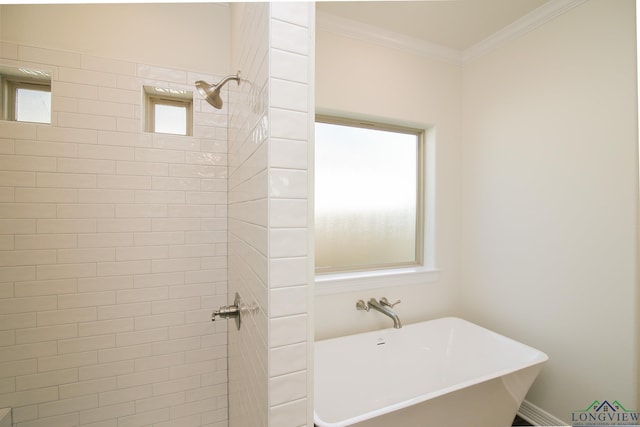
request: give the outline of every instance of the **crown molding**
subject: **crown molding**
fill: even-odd
[[[530,32],[585,2],[587,0],[552,0],[529,13],[471,47],[461,53],[463,63],[470,62],[525,34]]]
[[[466,50],[457,50],[371,25],[324,12],[317,12],[317,30],[326,31],[346,37],[387,47],[454,64],[461,65],[470,62],[527,33],[541,26],[585,2],[587,0],[552,0],[538,8]]]

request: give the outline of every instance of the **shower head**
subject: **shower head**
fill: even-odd
[[[199,93],[204,97],[207,102],[215,108],[220,109],[222,108],[223,102],[220,96],[220,91],[223,86],[230,80],[236,80],[239,86],[240,82],[240,71],[236,75],[232,75],[224,77],[219,83],[215,84],[210,84],[205,81],[201,80],[196,81],[195,85]]]

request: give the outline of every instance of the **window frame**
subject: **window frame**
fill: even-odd
[[[2,120],[23,123],[35,123],[39,124],[50,125],[52,121],[52,108],[49,110],[49,122],[34,122],[21,120],[17,120],[16,114],[17,92],[20,89],[35,90],[49,93],[52,99],[51,78],[30,77],[25,74],[20,74],[20,67],[15,70],[9,70],[4,67],[0,67],[0,89],[2,94],[1,98],[0,115]],[[48,75],[44,72],[40,72],[44,76]]]
[[[389,286],[389,278],[394,277],[393,281],[399,284],[412,284],[418,281],[422,282],[431,280],[437,272],[434,267],[433,204],[433,156],[433,145],[434,132],[432,128],[421,126],[389,123],[389,121],[363,119],[323,114],[316,114],[315,122],[389,131],[413,135],[417,137],[417,145],[416,226],[416,244],[414,261],[409,263],[399,263],[370,266],[363,268],[315,269],[316,290],[318,294],[344,292],[385,286]]]
[[[144,85],[143,90],[145,97],[145,131],[164,135],[183,136],[193,136],[193,92],[175,89],[163,88]],[[155,109],[156,105],[163,105],[175,107],[184,107],[186,116],[186,133],[182,134],[161,132],[156,132]]]

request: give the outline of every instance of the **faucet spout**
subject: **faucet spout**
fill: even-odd
[[[367,303],[367,307],[370,309],[372,308],[377,311],[389,317],[393,320],[394,324],[394,328],[398,329],[402,327],[401,321],[396,313],[387,306],[380,303],[375,298],[371,298]]]

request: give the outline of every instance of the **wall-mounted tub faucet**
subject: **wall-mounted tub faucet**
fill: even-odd
[[[372,308],[377,311],[389,317],[393,320],[394,324],[394,328],[398,329],[402,327],[401,321],[398,316],[391,308],[401,302],[400,300],[390,304],[386,297],[382,297],[379,302],[375,298],[371,298],[366,304],[363,300],[358,300],[356,305],[357,310],[361,310],[370,311]]]

